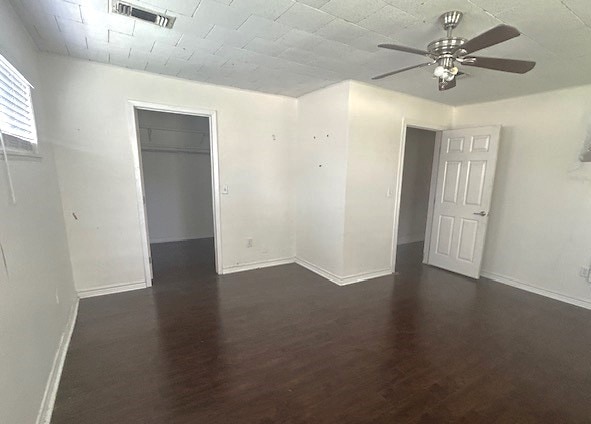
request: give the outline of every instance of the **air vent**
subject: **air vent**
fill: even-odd
[[[112,3],[112,12],[118,14],[131,17],[148,22],[149,22],[164,28],[172,28],[176,18],[164,15],[142,8],[133,5],[122,1],[114,0]]]

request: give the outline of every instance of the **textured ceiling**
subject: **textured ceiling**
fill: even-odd
[[[386,88],[453,105],[487,101],[591,82],[591,0],[231,0],[134,0],[130,2],[177,17],[174,29],[163,29],[151,24],[108,13],[108,0],[11,0],[39,48],[44,51],[189,79],[296,97],[342,80],[351,79],[367,82]],[[517,75],[470,67],[452,91],[438,92],[429,68],[418,69],[375,82],[369,80],[372,76],[425,61],[423,57],[375,48],[378,43],[394,42],[424,49],[430,40],[445,36],[436,18],[447,10],[461,10],[466,14],[455,35],[470,38],[500,23],[515,25],[524,35],[478,53],[484,55],[536,60],[538,64],[529,74]]]

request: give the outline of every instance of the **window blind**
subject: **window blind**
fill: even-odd
[[[0,130],[5,135],[6,148],[9,150],[16,150],[35,151],[37,142],[37,136],[31,94],[31,86],[28,82],[5,58],[0,55]]]

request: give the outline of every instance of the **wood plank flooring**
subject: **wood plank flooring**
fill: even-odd
[[[476,281],[418,263],[417,246],[401,249],[400,274],[340,288],[296,264],[217,277],[213,270],[212,241],[163,244],[154,249],[155,282],[152,289],[81,300],[78,318],[59,389],[52,423],[57,424],[268,423],[591,423],[591,312],[485,280]]]

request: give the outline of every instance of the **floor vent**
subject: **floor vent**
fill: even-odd
[[[171,17],[148,10],[147,9],[138,7],[126,2],[115,0],[112,3],[112,12],[118,14],[131,17],[148,22],[149,22],[164,28],[172,28],[176,18]]]

